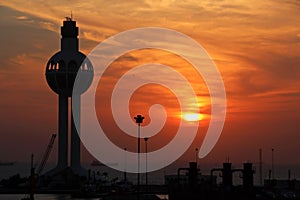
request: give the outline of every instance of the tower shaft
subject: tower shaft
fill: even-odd
[[[59,110],[58,114],[59,122],[59,130],[58,139],[59,137],[58,144],[58,161],[57,168],[62,169],[66,168],[68,165],[68,96],[64,94],[60,94],[59,97]]]
[[[71,123],[71,167],[74,171],[78,171],[81,169],[80,162],[80,139],[79,135],[80,131],[80,127],[76,127],[78,128],[78,132],[75,126],[73,115],[73,110],[72,108]],[[72,106],[76,106],[78,109],[80,105],[80,95],[74,95],[71,100]],[[80,110],[79,110],[75,112],[78,112],[77,117],[78,115],[80,120]]]

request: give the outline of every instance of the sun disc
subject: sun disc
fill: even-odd
[[[196,121],[200,121],[201,120],[201,116],[200,113],[186,113],[182,115],[182,118],[186,121],[192,122]]]

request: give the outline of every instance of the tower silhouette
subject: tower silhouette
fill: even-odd
[[[74,173],[80,174],[84,171],[80,164],[80,140],[79,135],[80,130],[76,129],[73,118],[73,111],[71,111],[71,119],[69,119],[69,97],[71,100],[71,105],[76,104],[77,108],[80,107],[80,95],[88,89],[93,78],[93,67],[91,63],[85,55],[79,51],[78,32],[78,27],[76,27],[76,21],[73,21],[71,17],[66,17],[61,28],[61,50],[53,55],[49,60],[46,66],[46,79],[49,86],[54,92],[58,94],[59,99],[58,112],[58,160],[56,168],[51,171],[54,172],[59,172],[68,168],[68,131],[69,123],[71,123],[71,151],[70,166]],[[73,87],[77,74],[79,69],[83,75],[84,79],[80,79],[80,85],[81,91],[75,95],[73,92]]]

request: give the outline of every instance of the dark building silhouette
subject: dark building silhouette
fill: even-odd
[[[209,200],[213,199],[220,200],[240,200],[261,199],[256,197],[256,193],[261,195],[262,193],[259,188],[254,188],[253,181],[253,176],[254,172],[252,163],[244,163],[242,168],[232,168],[232,163],[228,162],[223,163],[223,168],[215,168],[211,169],[210,175],[206,175],[201,173],[200,169],[197,168],[197,162],[190,162],[188,168],[178,168],[177,176],[171,175],[165,175],[165,182],[168,189],[169,199],[172,200],[180,200],[184,199],[193,200],[200,200],[198,199]],[[239,173],[241,178],[243,179],[243,185],[233,185],[233,173]],[[217,175],[213,174],[217,172],[221,172],[218,174],[222,179],[222,183],[220,184],[217,183]],[[181,173],[184,170],[186,174]],[[261,198],[264,199],[270,199],[268,198]]]
[[[61,50],[53,55],[48,62],[46,66],[46,77],[48,85],[54,92],[58,94],[59,99],[58,112],[58,162],[56,168],[51,171],[57,173],[64,170],[68,167],[68,126],[71,122],[71,151],[70,166],[73,172],[77,174],[81,174],[85,173],[80,164],[80,139],[73,120],[73,112],[71,112],[71,119],[69,119],[69,106],[68,99],[71,98],[71,105],[77,104],[78,108],[80,105],[80,95],[87,90],[90,85],[93,78],[93,68],[91,63],[84,54],[79,51],[79,47],[78,34],[79,30],[76,26],[76,21],[73,21],[72,18],[67,17],[61,28]],[[79,70],[84,74],[84,79],[80,80],[80,86],[81,90],[80,93],[72,95],[73,87],[76,76]]]

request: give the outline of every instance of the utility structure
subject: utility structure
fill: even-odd
[[[271,149],[272,153],[272,180],[276,179],[275,178],[275,174],[274,163],[274,148]]]
[[[179,184],[180,186],[180,172],[183,171],[187,171],[188,173],[188,179],[189,187],[192,189],[196,189],[198,181],[198,172],[200,171],[197,167],[197,163],[195,162],[189,162],[189,168],[178,168],[177,173],[178,186]]]
[[[71,151],[70,166],[73,172],[80,175],[83,175],[84,171],[80,164],[80,142],[79,133],[75,126],[73,118],[73,111],[71,111],[71,119],[69,119],[69,97],[71,100],[71,105],[75,105],[78,109],[80,106],[80,95],[88,89],[93,79],[93,67],[91,63],[84,54],[79,51],[78,31],[78,27],[76,27],[76,21],[73,21],[72,17],[66,17],[61,28],[61,50],[53,55],[49,60],[46,66],[46,79],[49,86],[58,96],[58,160],[56,168],[51,171],[55,173],[58,173],[68,168],[68,132],[69,123],[71,123]],[[81,90],[74,94],[73,91],[73,86],[79,69],[81,75],[83,75],[79,82]],[[79,110],[75,112],[81,112]]]
[[[263,183],[263,174],[262,170],[263,160],[262,162],[263,156],[262,158],[263,154],[262,156],[262,150],[260,147],[259,152],[259,182],[262,187]]]
[[[145,144],[145,149],[146,157],[146,161],[145,165],[147,166],[145,166],[146,170],[146,174],[145,172],[146,178],[146,192],[148,192],[148,166],[147,168],[148,162],[148,154],[147,156],[148,152],[148,142],[149,138],[147,137],[144,138]]]
[[[127,148],[124,148],[124,164],[125,162],[124,167],[124,181],[126,184],[127,180]]]
[[[232,163],[228,162],[224,162],[226,163],[223,163],[223,168],[217,168],[211,169],[211,182],[213,182],[213,173],[217,171],[220,171],[222,174],[222,183],[223,187],[228,188],[226,189],[231,189],[233,185],[232,177],[234,172],[241,172],[242,174],[241,178],[243,179],[243,185],[244,189],[251,190],[253,189],[253,179],[254,171],[252,165],[252,163],[244,163],[243,165],[243,169],[232,169]]]
[[[143,116],[139,114],[140,115],[138,115],[135,117],[133,118],[135,119],[137,124],[138,124],[138,166],[137,181],[137,187],[138,199],[140,199],[140,193],[139,195],[140,191],[140,129],[141,123],[143,123],[144,118]]]

